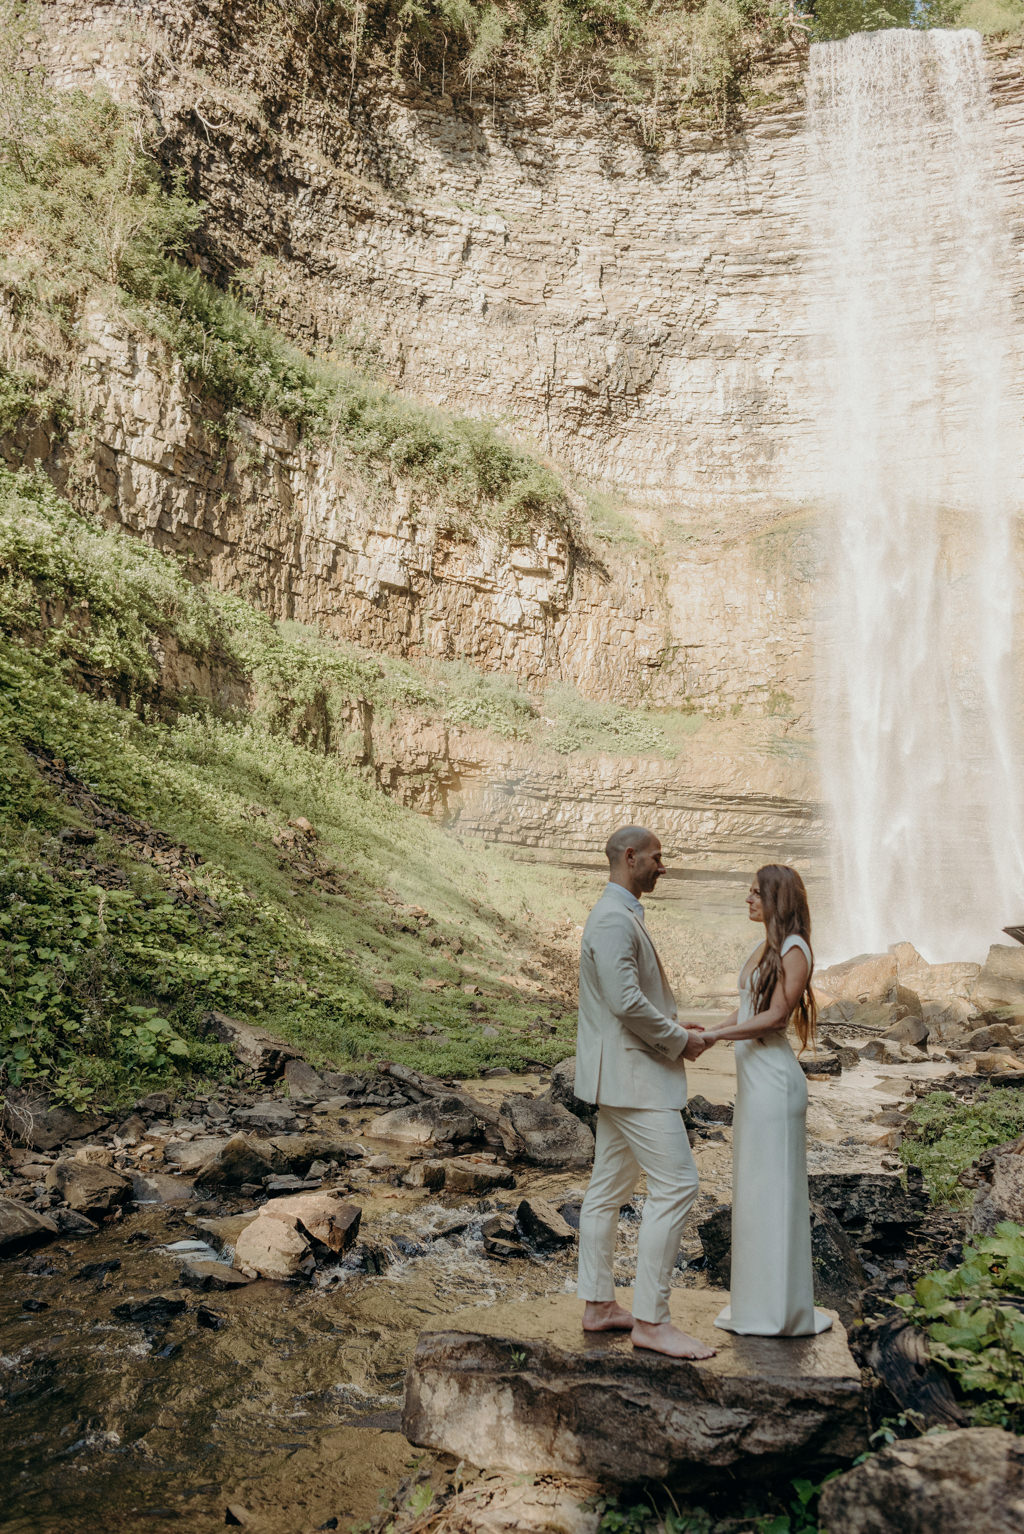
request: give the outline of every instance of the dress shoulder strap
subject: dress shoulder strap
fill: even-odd
[[[808,944],[799,934],[791,934],[784,941],[781,948],[781,957],[794,948],[799,948],[804,954],[810,966],[814,961]]]

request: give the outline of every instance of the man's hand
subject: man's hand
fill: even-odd
[[[688,1030],[688,1038],[686,1046],[682,1053],[682,1059],[692,1062],[700,1058],[704,1051],[708,1047],[701,1033],[695,1030]]]

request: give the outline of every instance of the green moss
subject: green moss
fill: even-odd
[[[987,1148],[1011,1140],[1024,1133],[1024,1099],[1015,1089],[981,1089],[973,1102],[961,1102],[948,1092],[931,1092],[914,1106],[900,1150],[904,1163],[920,1166],[930,1194],[934,1200],[960,1205],[970,1202],[970,1192],[959,1185],[958,1177]]]

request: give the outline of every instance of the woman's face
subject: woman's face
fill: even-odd
[[[751,883],[746,900],[749,919],[755,922],[763,922],[764,919],[761,896],[756,875]]]

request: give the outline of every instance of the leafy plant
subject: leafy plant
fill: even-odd
[[[1024,1426],[1024,1229],[1012,1222],[1001,1222],[990,1237],[978,1238],[965,1247],[962,1262],[952,1269],[931,1271],[918,1280],[911,1295],[898,1296],[896,1303],[928,1334],[932,1356],[949,1371],[970,1402],[971,1420],[978,1425],[997,1425],[1020,1431]]]
[[[959,1176],[985,1149],[1015,1138],[1024,1131],[1024,1104],[1019,1093],[1009,1088],[982,1088],[972,1102],[961,1102],[948,1092],[932,1092],[915,1104],[899,1151],[904,1163],[920,1166],[932,1199],[959,1204],[967,1202],[971,1196],[958,1182]]]

